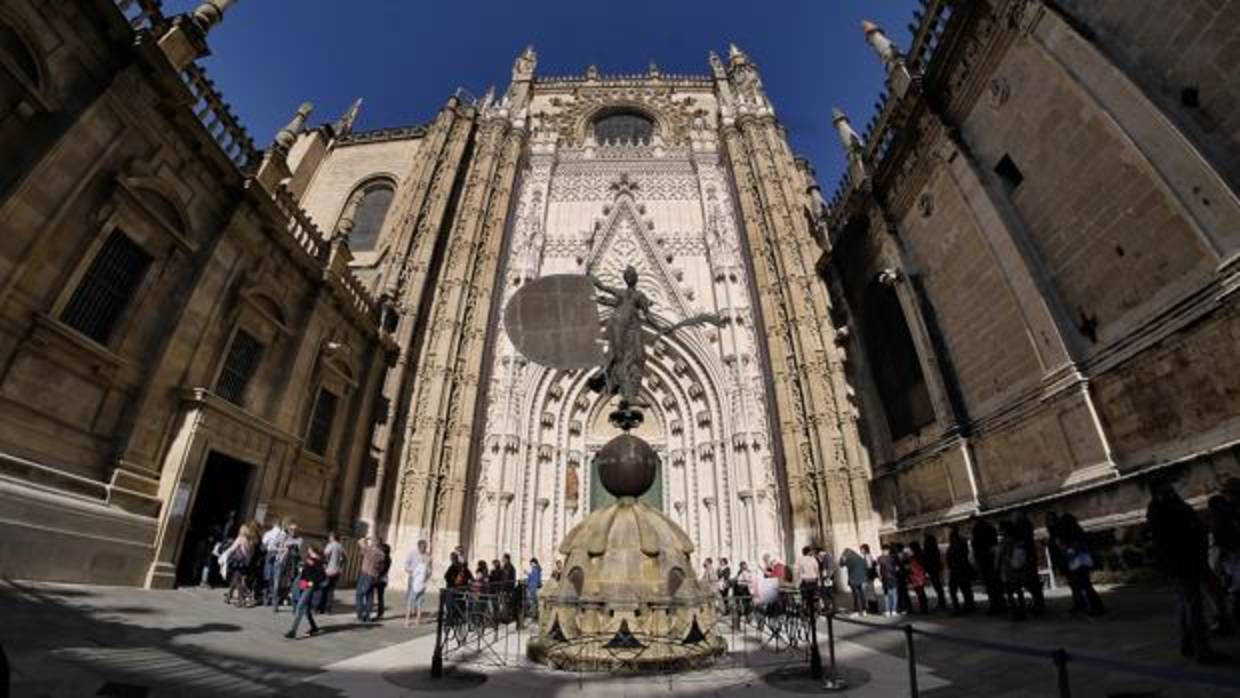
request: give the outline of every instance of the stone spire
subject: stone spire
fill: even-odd
[[[346,111],[333,125],[333,130],[337,137],[347,135],[352,132],[355,123],[358,117],[363,100],[359,96]]]
[[[854,186],[860,186],[867,182],[869,178],[864,159],[864,143],[852,126],[846,114],[838,108],[832,108],[833,123],[838,136],[847,156],[851,181]]]
[[[195,60],[210,54],[206,39],[207,35],[211,29],[222,21],[226,11],[236,0],[203,0],[192,13],[180,15],[174,19],[166,33],[159,39],[158,44],[176,70],[182,71]]]
[[[305,101],[298,109],[293,117],[287,125],[277,132],[274,141],[275,148],[285,153],[291,148],[304,128],[309,115],[313,109],[313,104]]]
[[[661,76],[661,70],[653,59],[651,59],[648,66],[647,73],[647,77],[652,78],[657,78]]]
[[[512,82],[532,81],[537,65],[537,54],[533,46],[529,45],[523,51],[514,62],[512,73]]]
[[[907,67],[906,61],[896,45],[890,40],[879,26],[871,21],[866,20],[861,23],[867,41],[874,49],[882,61],[887,71],[890,85],[896,97],[902,97],[914,83],[914,79]]]

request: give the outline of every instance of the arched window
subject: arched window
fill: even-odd
[[[348,236],[351,249],[358,251],[370,250],[375,247],[389,208],[394,197],[394,187],[389,180],[374,180],[359,187],[350,198],[342,217],[342,223],[344,219],[351,220],[352,226]]]
[[[651,142],[654,131],[654,124],[652,120],[637,112],[626,111],[624,112],[612,112],[601,117],[595,121],[593,127],[596,142],[601,145],[618,145],[623,144],[646,145]]]

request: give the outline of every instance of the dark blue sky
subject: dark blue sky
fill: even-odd
[[[626,2],[577,0],[239,0],[210,37],[214,55],[206,60],[207,69],[259,144],[266,144],[302,101],[314,102],[316,122],[335,118],[356,97],[365,98],[359,126],[364,129],[428,121],[459,85],[479,95],[492,83],[504,89],[513,59],[527,43],[537,46],[540,75],[580,74],[592,62],[604,73],[643,72],[651,58],[666,72],[706,74],[709,49],[724,55],[729,41],[735,42],[757,62],[778,114],[789,130],[794,150],[811,159],[829,196],[843,168],[843,159],[830,127],[831,106],[839,105],[849,113],[858,129],[868,120],[883,83],[881,65],[864,40],[859,24],[865,18],[876,20],[904,48],[916,0],[630,0]],[[164,0],[169,14],[193,8],[196,0]]]

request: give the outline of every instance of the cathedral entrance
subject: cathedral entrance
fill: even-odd
[[[197,489],[178,563],[177,585],[197,585],[203,581],[204,567],[208,575],[208,581],[222,583],[212,553],[216,543],[231,538],[240,524],[244,522],[246,497],[254,469],[249,463],[212,451],[207,457]]]

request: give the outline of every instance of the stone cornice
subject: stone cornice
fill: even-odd
[[[369,143],[378,143],[423,138],[427,134],[430,124],[419,124],[406,126],[375,129],[367,131],[350,133],[336,139],[335,145],[351,145]]]

